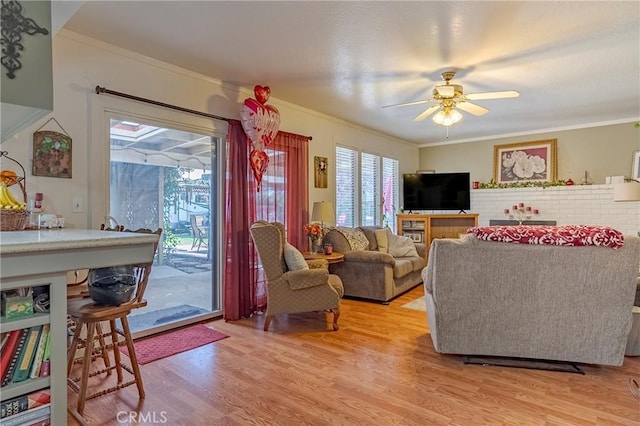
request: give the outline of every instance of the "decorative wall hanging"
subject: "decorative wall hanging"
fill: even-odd
[[[17,0],[2,0],[1,13],[2,28],[0,42],[2,46],[2,56],[0,61],[7,70],[6,76],[11,79],[15,78],[15,72],[21,68],[22,64],[19,59],[21,56],[20,51],[25,50],[22,43],[23,37],[23,33],[28,35],[41,34],[46,35],[50,32],[45,28],[40,26],[32,19],[22,16],[22,6]]]
[[[326,157],[314,156],[314,186],[317,188],[328,188],[328,161]]]
[[[557,139],[500,145],[494,145],[494,181],[499,184],[503,183],[524,182],[550,182],[555,181],[557,173],[557,161],[556,157],[557,149]]]
[[[63,178],[72,178],[72,139],[57,121],[55,118],[51,118],[33,134],[33,149],[32,174],[35,176],[41,176]],[[51,121],[54,121],[64,133],[52,131],[40,130]]]
[[[250,154],[250,165],[257,183],[257,192],[259,192],[261,187],[262,177],[267,168],[269,161],[268,155],[264,151],[273,141],[278,132],[280,121],[279,111],[276,108],[266,104],[270,94],[270,88],[267,86],[256,85],[254,88],[255,99],[251,98],[245,99],[243,104],[241,113],[243,129],[249,138],[251,142],[253,149]]]

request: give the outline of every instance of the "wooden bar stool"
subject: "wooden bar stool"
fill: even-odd
[[[131,265],[135,279],[136,287],[133,299],[118,306],[107,306],[99,305],[89,298],[76,298],[67,300],[67,313],[70,319],[75,325],[72,340],[68,348],[67,359],[67,385],[78,394],[76,409],[70,411],[81,423],[86,401],[118,390],[136,384],[140,400],[145,398],[145,393],[127,318],[133,309],[146,306],[147,302],[143,298],[151,270],[153,260],[148,263],[136,265]],[[110,375],[115,369],[117,377],[116,383],[88,394],[89,378],[103,374]],[[80,377],[71,377],[73,366],[77,363],[82,363],[82,372]],[[127,346],[130,362],[125,363],[119,349],[123,345]],[[93,360],[102,358],[105,365],[102,369],[91,368]],[[155,230],[140,229],[136,231],[123,231],[128,232],[152,233],[161,236],[162,229]],[[84,354],[76,359],[76,351],[84,347]],[[131,376],[125,381],[125,372]],[[123,328],[117,327],[117,320]],[[101,324],[105,324],[105,333]],[[113,366],[110,360],[113,356]]]
[[[74,278],[67,281],[67,299],[89,298],[88,280],[89,270],[86,269],[73,271]],[[104,347],[105,345],[104,340],[103,342],[104,335],[101,324],[99,322],[96,326],[97,334],[93,337],[100,340],[99,347]],[[116,225],[112,228],[108,227],[104,224],[102,224],[99,230],[120,232],[124,231],[124,226],[120,225]],[[71,317],[67,316],[67,326],[69,335],[72,336],[76,326],[76,324]],[[105,366],[110,366],[109,359],[105,352],[103,354],[94,354],[94,359],[99,355],[104,359]],[[81,338],[79,344],[78,349],[84,348],[86,344],[85,340]],[[79,362],[77,357],[75,362]]]

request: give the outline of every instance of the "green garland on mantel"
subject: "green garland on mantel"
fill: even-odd
[[[479,183],[479,189],[501,189],[520,188],[541,187],[543,188],[557,186],[567,186],[566,180],[560,180],[548,182],[542,182],[538,181],[528,182],[529,181],[506,183],[496,183],[493,179],[489,182],[483,182]]]

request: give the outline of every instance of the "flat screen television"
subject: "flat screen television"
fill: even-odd
[[[404,210],[457,210],[464,211],[470,209],[470,173],[466,172],[459,172],[455,173],[429,173],[403,174],[403,186]]]

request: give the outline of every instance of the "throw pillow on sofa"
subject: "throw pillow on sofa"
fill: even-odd
[[[374,231],[375,236],[377,243],[377,251],[384,253],[388,253],[389,248],[388,235],[390,234],[389,229],[386,228],[382,229],[378,229]]]
[[[285,262],[287,266],[288,270],[293,271],[306,269],[310,269],[302,254],[297,248],[286,242],[284,248],[284,254]]]
[[[391,256],[396,257],[417,257],[419,256],[415,247],[415,245],[412,239],[408,237],[400,236],[390,233],[388,236],[389,247],[388,252]]]

